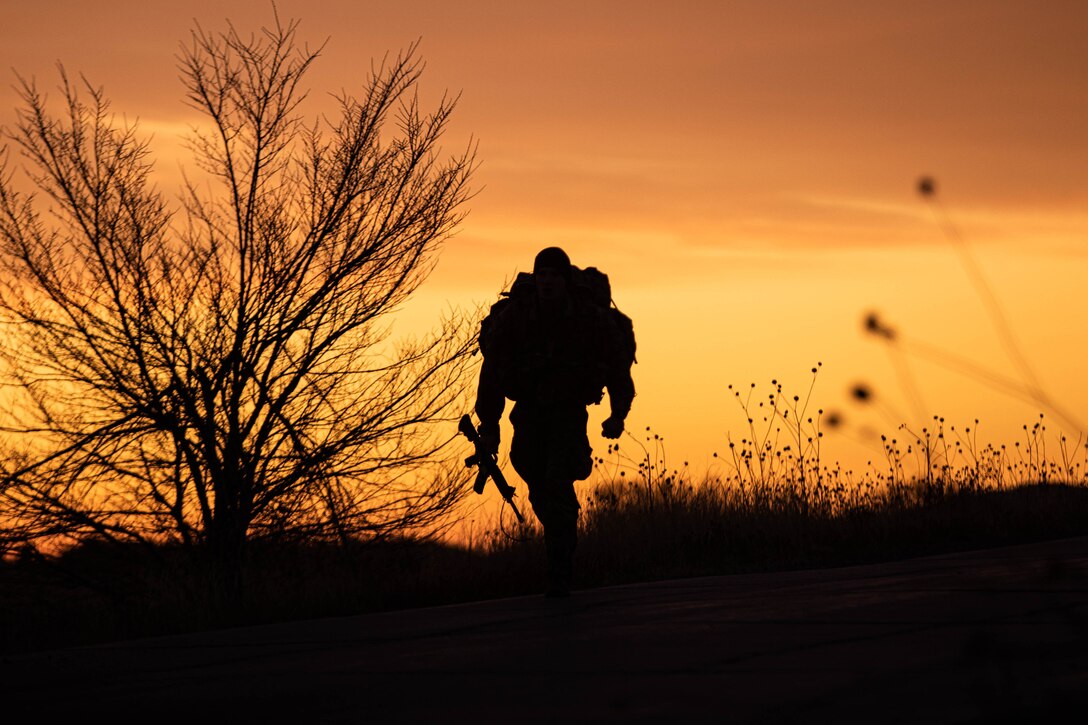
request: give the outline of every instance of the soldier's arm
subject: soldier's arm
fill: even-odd
[[[492,453],[497,451],[499,439],[499,425],[505,406],[505,397],[501,389],[494,361],[485,357],[482,364],[479,379],[475,406],[475,410],[479,423],[479,430],[481,438]]]
[[[635,393],[635,388],[631,372],[632,358],[623,334],[612,320],[608,326],[609,333],[606,337],[609,341],[609,361],[605,386],[608,393],[611,417],[602,425],[602,432],[606,437],[615,438],[622,434],[624,422],[631,408]]]
[[[605,385],[608,391],[611,413],[609,417],[602,423],[602,434],[605,438],[614,439],[621,437],[625,427],[625,420],[629,412],[634,396],[634,386],[629,373],[625,376],[618,376]]]
[[[612,417],[622,420],[626,418],[631,408],[635,393],[635,386],[628,367],[613,374],[606,386],[608,393],[611,413]]]

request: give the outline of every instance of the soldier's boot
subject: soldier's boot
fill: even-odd
[[[576,527],[567,526],[554,526],[545,532],[547,559],[547,565],[548,585],[545,594],[549,597],[566,597],[570,594],[573,578],[573,557],[577,542],[577,536]]]

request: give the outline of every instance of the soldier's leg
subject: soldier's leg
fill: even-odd
[[[573,557],[577,542],[577,528],[580,507],[574,487],[575,481],[587,478],[592,468],[591,452],[585,430],[586,414],[584,409],[568,411],[561,416],[553,409],[540,413],[516,407],[510,418],[514,425],[514,435],[511,446],[511,461],[519,475],[528,485],[530,503],[544,531],[548,568],[549,594],[563,595],[569,592],[573,575]]]
[[[540,524],[544,533],[549,591],[559,588],[555,585],[558,580],[567,581],[568,590],[570,565],[562,565],[572,557],[567,555],[567,550],[574,551],[569,543],[571,536],[569,532],[577,527],[577,507],[572,512],[569,497],[562,494],[564,487],[562,481],[554,481],[548,478],[547,453],[543,439],[531,436],[523,427],[520,431],[516,428],[511,448],[511,461],[516,471],[528,487],[528,496],[533,512]],[[573,483],[568,485],[573,495]]]
[[[569,416],[561,420],[556,435],[561,442],[557,449],[560,453],[550,460],[550,476],[556,483],[554,489],[556,501],[559,536],[558,548],[568,558],[568,566],[577,544],[578,521],[580,506],[575,490],[575,483],[588,478],[592,471],[592,452],[586,432],[587,414],[584,407],[578,407],[570,412]]]
[[[542,526],[545,542],[548,588],[549,594],[560,595],[569,592],[573,575],[573,557],[577,542],[577,532],[579,507],[573,481],[543,476],[529,482],[529,499],[534,513]]]

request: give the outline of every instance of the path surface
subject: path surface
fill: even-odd
[[[1071,704],[1082,717],[1088,700],[1088,537],[865,566],[769,574],[711,577],[578,591],[567,601],[530,597],[198,634],[9,657],[0,661],[0,713],[49,722],[62,715],[107,716],[105,722],[281,722],[322,723],[659,722],[936,723],[1057,721],[1057,713]]]

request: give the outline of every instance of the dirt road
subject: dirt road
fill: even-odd
[[[678,580],[581,591],[566,600],[527,597],[146,640],[4,658],[0,667],[0,713],[49,721],[59,717],[104,715],[108,722],[492,723],[657,722],[927,722],[1017,722],[1088,704],[1088,537],[857,567]]]

